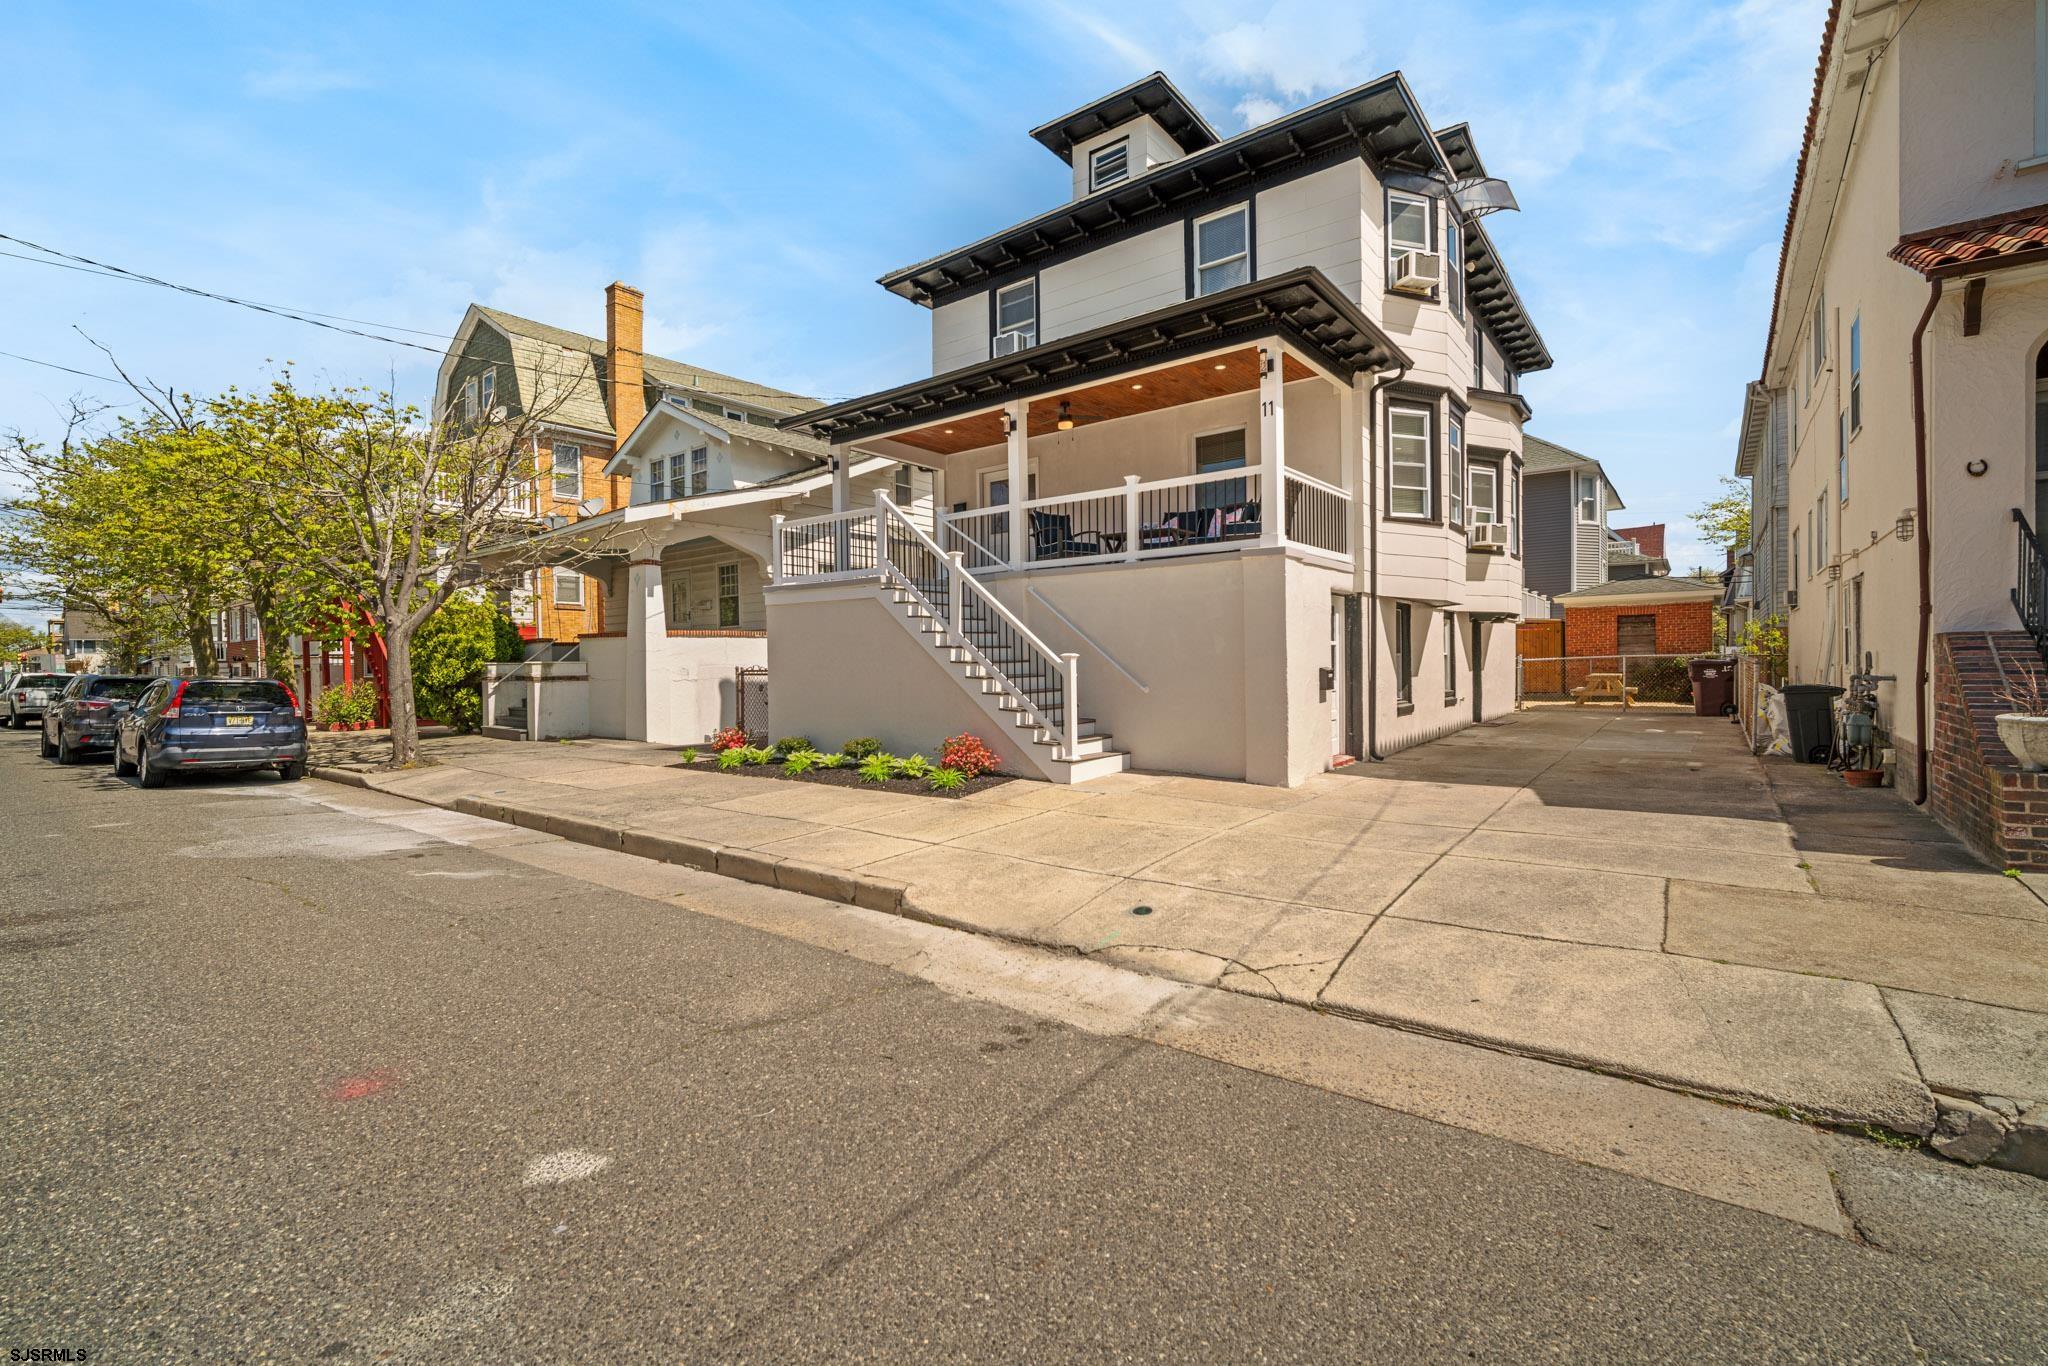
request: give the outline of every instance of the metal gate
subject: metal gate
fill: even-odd
[[[764,666],[743,666],[735,669],[735,724],[754,742],[765,744],[771,739],[768,681],[768,669]]]

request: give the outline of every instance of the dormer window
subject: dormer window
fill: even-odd
[[[1196,220],[1193,230],[1194,264],[1194,295],[1199,297],[1248,283],[1251,279],[1250,260],[1250,213],[1248,205],[1241,205]]]
[[[1092,192],[1128,179],[1130,172],[1130,141],[1126,136],[1089,152],[1089,187]]]
[[[997,290],[994,297],[994,326],[992,354],[998,357],[1026,349],[1037,343],[1037,317],[1036,278],[1016,282]]]

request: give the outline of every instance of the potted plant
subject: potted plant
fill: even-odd
[[[2048,683],[2037,668],[2022,667],[2017,678],[2007,677],[2007,687],[2001,696],[2013,710],[1996,716],[1995,725],[2000,739],[2025,771],[2038,772],[2048,769]]]

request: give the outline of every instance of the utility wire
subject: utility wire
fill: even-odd
[[[439,332],[259,302],[176,282],[46,246],[2,232],[0,238],[44,255],[40,257],[1,251],[0,256],[145,284],[244,308],[357,337],[402,346],[445,357],[456,338]],[[743,400],[750,397],[786,404],[793,394],[739,382],[736,388],[713,387],[705,383],[690,386],[698,392]],[[436,338],[445,344],[437,347],[359,328],[380,328]],[[674,364],[666,358],[630,348],[620,348],[624,353]],[[604,388],[615,381],[593,373],[592,381]],[[495,358],[468,351],[457,353],[458,358]],[[706,375],[693,367],[685,367],[701,382]]]
[[[119,384],[120,380],[107,376],[75,369],[70,367],[6,351],[0,351],[0,355],[22,362],[108,383]]]

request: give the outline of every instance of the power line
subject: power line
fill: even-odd
[[[22,362],[118,385],[121,381],[115,378],[75,369],[70,367],[6,351],[0,351],[0,355]]]
[[[333,331],[446,357],[455,338],[439,332],[260,302],[180,283],[46,246],[2,232],[0,238],[44,255],[40,257],[1,251],[0,256],[162,288],[244,308]],[[701,384],[691,386],[699,392],[743,400],[750,397],[784,403],[794,395],[740,382],[736,388],[719,388]],[[361,329],[374,327],[432,337],[444,342],[441,348]],[[673,364],[681,364],[631,348],[620,348],[624,353]],[[615,382],[596,374],[593,366],[591,379],[602,388]],[[466,351],[457,353],[458,358],[497,359]],[[681,366],[701,379],[705,377],[698,367]]]

